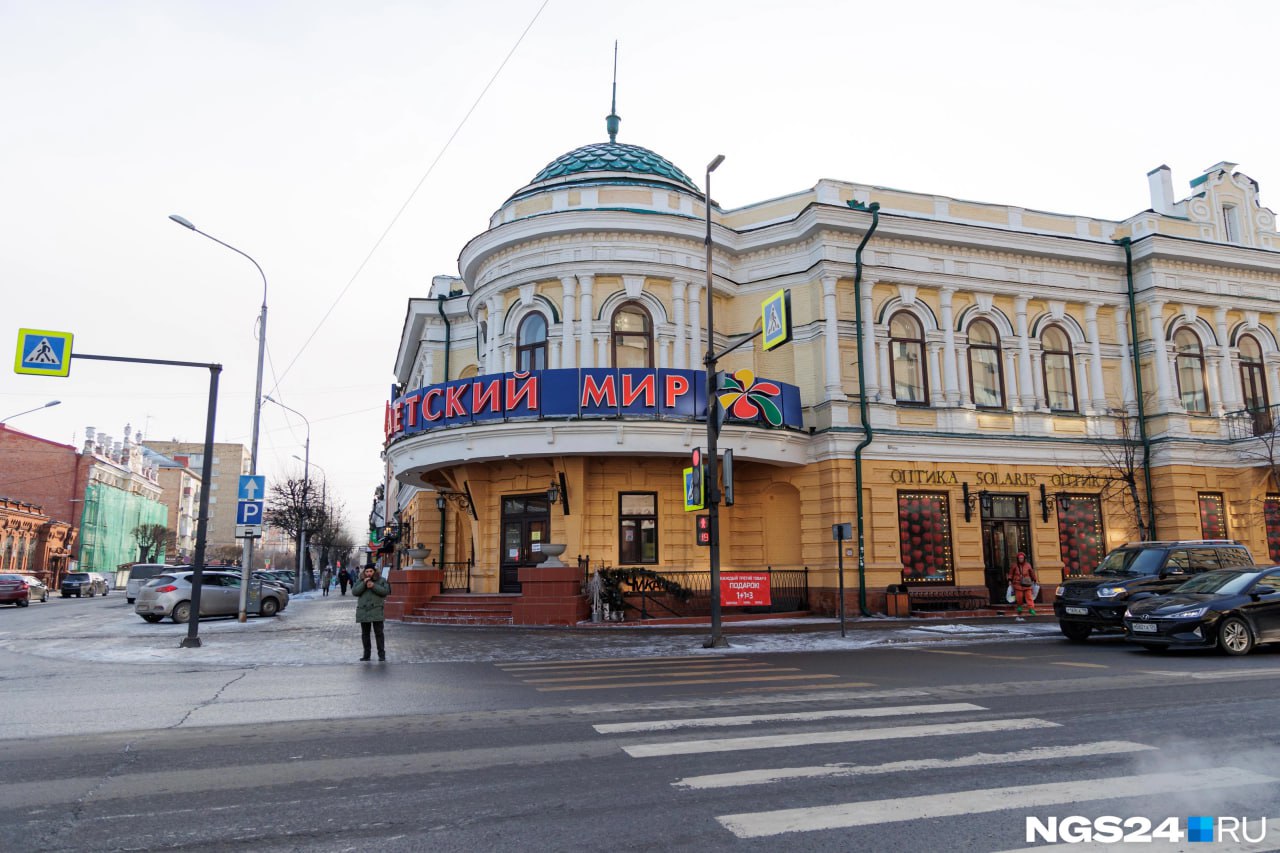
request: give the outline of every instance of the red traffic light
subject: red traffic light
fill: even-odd
[[[697,546],[709,546],[711,542],[710,514],[700,514],[695,517],[696,521],[696,526],[695,530],[696,542]]]

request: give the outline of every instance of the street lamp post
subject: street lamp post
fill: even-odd
[[[710,192],[711,174],[724,161],[724,155],[717,155],[707,166],[705,178],[705,206],[706,218],[705,251],[707,346],[705,361],[707,388],[707,425],[706,496],[710,537],[709,550],[711,597],[711,636],[703,645],[708,648],[726,646],[721,629],[720,565],[720,546],[718,532],[718,508],[720,497],[718,477],[716,406],[716,380],[717,364],[714,334],[714,310],[711,217],[712,198]]]
[[[8,416],[0,420],[0,423],[5,423],[10,420],[19,416],[38,411],[61,404],[61,400],[53,400],[46,403],[41,406],[19,412]]]
[[[258,471],[259,432],[261,413],[263,374],[265,351],[265,338],[267,318],[267,279],[261,267],[254,258],[241,250],[197,228],[190,221],[179,215],[171,214],[169,219],[237,253],[249,260],[257,269],[263,279],[263,295],[259,321],[257,362],[252,431],[251,458],[251,474],[256,475]],[[246,537],[242,554],[242,580],[239,619],[241,623],[247,620],[246,610],[248,587],[254,551],[254,538]]]
[[[321,471],[322,475],[322,487],[321,510],[322,518],[327,517],[327,473],[324,468],[316,463],[310,463],[308,458],[299,457],[295,453],[292,458],[299,460],[304,462],[304,468],[315,467]],[[322,552],[321,556],[323,557],[325,548],[322,543]],[[304,472],[304,483],[307,483],[307,477]],[[309,451],[309,441],[307,450]]]
[[[307,524],[309,520],[309,467],[310,424],[308,419],[300,412],[282,403],[268,395],[264,399],[301,417],[306,425],[306,437],[304,447],[303,515],[301,527],[300,544],[297,559],[297,570],[296,588],[299,593],[303,591],[302,586],[302,575],[305,565],[307,541]]]

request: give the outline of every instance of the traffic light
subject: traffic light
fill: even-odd
[[[696,527],[695,532],[697,546],[709,546],[711,542],[710,514],[700,514],[695,517],[696,521]]]
[[[723,485],[723,503],[727,506],[732,506],[734,502],[733,461],[733,453],[731,449],[725,449],[722,460],[721,473]]]

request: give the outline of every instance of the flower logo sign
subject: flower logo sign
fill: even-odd
[[[731,374],[721,374],[721,383],[717,397],[720,405],[728,416],[736,420],[749,421],[762,419],[771,427],[783,426],[783,417],[781,409],[776,401],[781,392],[780,386],[772,382],[757,379],[752,369],[742,368]]]

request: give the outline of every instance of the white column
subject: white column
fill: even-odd
[[[427,350],[424,356],[423,371],[420,384],[424,386],[434,384],[434,356],[435,354],[433,350]],[[449,377],[445,377],[446,382]]]
[[[688,282],[681,280],[675,280],[672,284],[672,292],[674,308],[675,339],[674,346],[674,369],[685,369],[687,364],[685,316],[685,301]]]
[[[968,373],[968,363],[967,350],[963,351],[957,348],[956,361],[958,379],[958,383],[961,390],[960,406],[972,408],[973,404],[969,393],[970,385]]]
[[[610,340],[610,335],[599,335],[595,338],[597,349],[596,365],[603,367],[612,367],[609,344]]]
[[[1224,410],[1231,411],[1243,409],[1242,395],[1237,381],[1238,371],[1234,367],[1230,354],[1229,339],[1227,323],[1227,308],[1220,307],[1215,310],[1215,321],[1216,331],[1222,355],[1220,366],[1221,388],[1221,399]]]
[[[928,351],[929,365],[929,398],[932,405],[937,406],[944,399],[939,376],[939,361],[943,343],[936,341],[930,341],[926,343]]]
[[[886,340],[878,343],[879,351],[879,363],[880,383],[884,396],[892,401],[896,399],[895,392],[890,373],[890,362],[891,356],[888,341]]]
[[[486,365],[486,371],[492,373],[503,372],[497,357],[497,345],[499,334],[500,315],[499,306],[499,300],[497,296],[491,296],[488,301],[488,335]]]
[[[1275,355],[1263,353],[1264,374],[1267,382],[1269,393],[1268,403],[1271,407],[1280,404],[1280,362]]]
[[[1077,405],[1077,410],[1082,414],[1086,414],[1093,408],[1089,377],[1091,370],[1092,360],[1088,355],[1081,354],[1076,356]]]
[[[1090,383],[1092,394],[1091,409],[1100,414],[1106,412],[1107,404],[1103,377],[1102,360],[1097,319],[1099,303],[1090,301],[1085,308],[1086,327],[1091,356],[1090,361]]]
[[[1137,403],[1130,343],[1130,332],[1127,315],[1127,308],[1118,305],[1115,312],[1116,332],[1116,338],[1119,344],[1121,356],[1122,390],[1122,403],[1125,410],[1131,413],[1136,413]]]
[[[837,277],[833,275],[822,276],[824,321],[825,365],[825,376],[826,400],[831,401],[842,400],[846,398],[842,388],[842,376],[839,352],[836,291]]]
[[[574,315],[575,307],[577,282],[574,276],[562,276],[560,280],[562,285],[562,327],[561,366],[565,368],[572,368],[576,366],[574,346],[575,328]]]
[[[502,365],[502,372],[513,372],[515,365],[514,354],[514,346],[509,342],[504,342],[501,347],[500,358]]]
[[[945,400],[947,406],[958,406],[960,402],[960,392],[957,380],[956,350],[954,332],[953,310],[952,305],[956,287],[944,287],[941,291],[941,316],[943,327],[944,348],[943,359],[943,371]]]
[[[1153,360],[1156,372],[1158,407],[1162,409],[1181,408],[1171,380],[1170,356],[1165,344],[1162,312],[1163,314],[1164,301],[1154,301],[1148,304],[1149,325],[1153,346]]]
[[[873,306],[871,291],[873,283],[864,281],[862,295],[862,314],[863,352],[858,356],[865,359],[864,375],[866,384],[866,392],[869,400],[879,399],[883,384],[878,381],[876,350],[875,325],[872,312]]]
[[[1020,340],[1019,359],[1019,393],[1022,406],[1027,410],[1032,410],[1036,408],[1037,395],[1033,385],[1031,359],[1028,331],[1027,313],[1028,297],[1019,295],[1015,300],[1016,322],[1017,334]]]
[[[551,369],[556,369],[561,367],[561,342],[552,337],[548,342],[548,351],[547,366]]]
[[[1033,401],[1031,409],[1050,410],[1044,384],[1044,373],[1042,367],[1042,360],[1043,356],[1041,350],[1037,350],[1031,355],[1032,363],[1028,369],[1031,373],[1028,377],[1033,390]]]
[[[664,337],[657,340],[658,354],[657,367],[664,369],[669,367],[669,358],[668,353],[670,345],[670,340]]]
[[[691,282],[688,289],[689,305],[689,328],[690,332],[689,345],[689,367],[696,370],[704,369],[701,338],[700,311],[702,284]]]
[[[1011,349],[1007,348],[1002,350],[1005,363],[1005,381],[1006,405],[1012,410],[1027,410],[1021,403],[1021,395],[1019,391],[1021,380],[1018,364],[1018,354]]]
[[[1208,412],[1220,418],[1225,410],[1224,396],[1220,382],[1222,357],[1218,355],[1206,356],[1207,366],[1207,385],[1206,390],[1208,399],[1206,401]]]
[[[592,340],[593,314],[592,295],[594,280],[594,274],[580,274],[578,278],[581,291],[580,306],[580,366],[585,368],[594,367]]]

